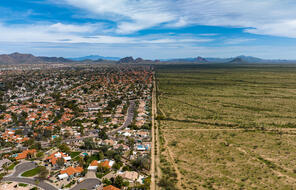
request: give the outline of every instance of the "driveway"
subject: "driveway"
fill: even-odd
[[[85,176],[87,178],[96,178],[96,171],[88,171]]]
[[[97,185],[101,185],[101,181],[98,179],[92,178],[94,179],[87,179],[81,183],[72,188],[71,190],[78,190],[85,189],[90,190]]]

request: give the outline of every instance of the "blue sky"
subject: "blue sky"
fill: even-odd
[[[32,53],[36,55],[74,57],[96,54],[107,56],[116,56],[120,57],[129,56],[157,59],[191,57],[201,56],[206,57],[231,57],[244,54],[264,58],[296,59],[296,0],[177,0],[71,0],[3,0],[0,4],[0,54],[13,52]]]

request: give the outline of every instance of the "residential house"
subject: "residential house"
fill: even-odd
[[[115,161],[106,159],[105,160],[101,160],[99,161],[95,160],[91,162],[90,167],[89,165],[88,170],[96,170],[100,165],[100,167],[104,167],[109,169],[114,165]]]
[[[66,162],[71,160],[71,157],[66,154],[65,154],[62,152],[56,152],[52,154],[45,159],[45,161],[49,161],[50,162],[52,166],[57,166],[57,160],[60,158],[64,159],[65,163],[66,163]]]
[[[59,179],[72,178],[76,176],[78,176],[84,171],[82,167],[75,167],[75,168],[71,166],[72,167],[69,167],[64,170],[60,171],[60,174],[62,175],[58,175],[58,177]]]
[[[139,176],[139,174],[137,172],[133,171],[126,171],[124,172],[119,174],[122,178],[127,180],[132,183],[133,182],[137,180]]]
[[[35,157],[36,155],[36,151],[37,153],[36,149],[31,149],[33,150],[26,150],[21,153],[18,153],[15,158],[16,160],[20,160],[25,159],[29,157]]]
[[[120,190],[120,189],[111,185],[107,185],[109,186],[103,187],[103,190]]]
[[[114,185],[109,185],[105,187],[103,187],[103,190],[121,190],[119,189],[118,188],[113,186]]]

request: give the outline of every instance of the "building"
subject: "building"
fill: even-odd
[[[97,170],[98,167],[101,166],[99,167],[104,167],[109,169],[114,165],[115,161],[106,159],[104,160],[96,161],[98,160],[93,160],[88,168],[88,170],[94,171]]]
[[[120,190],[120,189],[111,185],[105,187],[103,187],[103,190]]]
[[[60,158],[64,159],[65,163],[66,162],[71,160],[71,157],[66,154],[65,154],[62,152],[56,152],[52,154],[45,159],[45,160],[50,162],[52,166],[56,166],[57,162],[58,159]]]
[[[139,176],[139,174],[137,172],[133,171],[126,171],[120,174],[121,177],[122,175],[122,177],[130,182],[133,182],[137,180]]]
[[[84,171],[82,167],[77,167],[75,168],[71,166],[72,167],[68,167],[67,169],[61,171],[60,174],[62,175],[58,175],[58,178],[62,180],[63,179],[70,178],[74,178],[72,177],[78,176]]]
[[[33,150],[26,150],[21,153],[18,153],[15,158],[16,160],[20,160],[25,159],[29,157],[35,157],[36,155],[36,151],[37,153],[36,149],[31,149]]]

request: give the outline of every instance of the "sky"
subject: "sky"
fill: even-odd
[[[253,56],[270,59],[296,59],[296,0],[290,0],[151,0],[0,0],[0,54],[17,52],[24,53],[30,53],[40,56],[51,56],[78,57],[90,55],[96,55],[122,57],[129,56],[151,59],[184,58],[201,56],[206,57],[233,57],[241,55]]]

